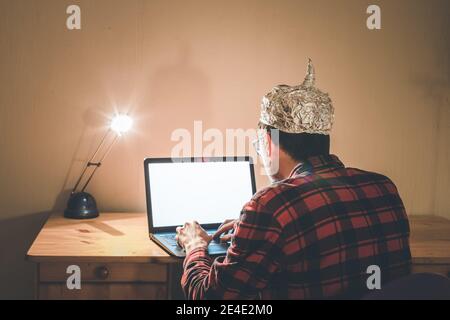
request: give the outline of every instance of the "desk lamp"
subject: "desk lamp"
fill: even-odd
[[[118,138],[131,129],[132,124],[132,120],[128,115],[122,114],[117,114],[112,120],[109,128],[103,137],[99,145],[93,155],[87,163],[71,192],[64,215],[66,218],[77,219],[90,219],[98,217],[99,213],[95,198],[85,190],[95,173],[111,150]],[[83,186],[78,193],[77,190],[87,171],[90,167],[94,167]],[[113,140],[106,146],[107,139],[110,134],[114,134]]]

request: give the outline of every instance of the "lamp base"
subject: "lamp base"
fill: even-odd
[[[67,203],[67,207],[64,213],[64,217],[72,219],[91,219],[95,218],[99,216],[99,211],[98,211],[95,199],[91,194],[84,192],[79,192],[77,193],[72,193]]]

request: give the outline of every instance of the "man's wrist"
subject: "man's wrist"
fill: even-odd
[[[196,239],[185,244],[184,249],[185,247],[186,254],[188,254],[194,250],[199,249],[207,249],[208,245],[208,242],[202,239]]]

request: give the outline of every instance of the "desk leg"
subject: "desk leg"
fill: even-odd
[[[174,263],[170,263],[168,266],[168,292],[169,290],[168,298],[171,300],[186,300],[180,284],[181,278],[183,271],[182,265],[182,261],[180,262]]]
[[[39,300],[40,298],[39,294],[40,286],[40,263],[36,263],[35,271],[34,284],[34,298],[35,300]]]

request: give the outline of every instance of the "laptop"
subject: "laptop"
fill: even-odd
[[[220,225],[227,219],[237,219],[243,207],[251,198],[256,191],[253,161],[250,157],[215,157],[203,158],[190,157],[188,158],[147,158],[144,162],[148,224],[150,238],[171,255],[179,257],[185,257],[185,252],[177,243],[175,239],[177,226],[183,226],[185,222],[196,221],[211,235],[215,233]],[[208,248],[209,254],[215,256],[225,254],[230,243],[222,243],[212,240]]]

